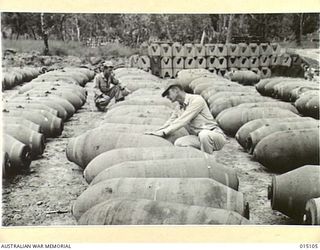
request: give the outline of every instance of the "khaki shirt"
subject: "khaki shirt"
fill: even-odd
[[[113,85],[118,85],[119,83],[120,82],[116,79],[115,78],[113,74],[111,74],[108,78],[108,79],[104,76],[103,72],[98,74],[97,74],[94,80],[95,86],[95,88],[104,94],[107,94],[110,89]]]
[[[180,106],[180,108],[175,111],[169,119],[162,127],[162,131],[166,134],[170,134],[170,133],[179,129],[183,127],[187,127],[187,128],[191,134],[197,135],[203,130],[215,130],[223,134],[222,130],[218,126],[213,117],[208,107],[206,102],[200,95],[188,94],[186,93],[184,104]]]

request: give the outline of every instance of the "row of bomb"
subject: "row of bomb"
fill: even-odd
[[[269,190],[269,197],[273,209],[280,211],[299,222],[320,224],[319,209],[319,198],[320,194],[319,155],[319,121],[309,117],[302,117],[294,106],[290,103],[263,96],[257,91],[269,91],[284,100],[288,92],[300,97],[311,91],[317,90],[319,86],[303,79],[281,78],[274,78],[273,81],[264,80],[256,85],[257,90],[251,86],[242,85],[253,85],[258,82],[257,78],[247,76],[247,81],[242,80],[243,71],[239,77],[235,74],[229,78],[236,80],[241,79],[242,84],[238,84],[216,76],[205,70],[185,70],[180,72],[177,81],[187,90],[200,95],[206,100],[213,115],[224,132],[230,136],[234,136],[241,146],[253,155],[253,159],[258,161],[265,167],[274,172],[289,172],[279,176],[275,176]]]
[[[152,137],[141,134],[145,131],[152,130],[154,125],[160,125],[169,117],[172,104],[159,98],[163,85],[150,75],[134,69],[129,73],[128,69],[123,72],[119,71],[115,73],[133,92],[126,101],[115,105],[106,116],[104,125],[71,140],[67,148],[67,158],[85,169],[84,176],[91,185],[78,198],[73,205],[72,211],[79,224],[204,224],[212,223],[221,224],[238,224],[249,223],[245,218],[248,212],[241,193],[237,191],[238,183],[234,170],[217,163],[213,159],[194,149],[176,147],[169,144],[162,138]],[[273,159],[274,165],[262,164],[277,171],[294,169],[297,165],[294,161],[285,162],[289,153],[295,153],[302,167],[279,176],[274,177],[268,196],[272,202],[272,208],[278,210],[299,222],[319,224],[319,203],[320,187],[313,183],[319,183],[319,166],[303,166],[303,164],[318,163],[313,157],[317,148],[313,143],[318,138],[294,131],[288,135],[277,140],[273,140],[265,157],[272,156],[275,151],[282,152],[281,158]],[[252,99],[244,95],[233,98],[228,107],[235,104],[237,100],[245,102],[252,101],[245,107],[238,108],[223,124],[217,116],[219,124],[225,131],[238,121],[245,123],[260,117],[297,119],[302,121],[291,104],[273,100],[274,106],[270,98],[263,97]],[[198,79],[188,72],[179,78],[181,85],[187,86],[207,98],[212,97],[220,88],[220,99],[226,99],[226,95],[231,95],[237,92],[247,93],[249,89],[256,91],[253,87],[237,85],[208,72],[204,79]],[[308,146],[293,143],[287,148],[282,145],[282,151],[276,148],[282,143],[291,138],[294,133],[298,136],[307,136]],[[257,100],[268,106],[258,110]],[[177,138],[186,134],[185,130],[173,135]],[[229,89],[228,93],[221,93],[223,87]],[[312,121],[311,127],[316,127],[318,122]],[[251,115],[243,112],[253,110]],[[294,147],[299,147],[303,150],[296,151]],[[298,139],[294,136],[294,140],[302,141],[302,137]],[[174,136],[166,140],[175,141]],[[227,114],[227,109],[221,113]],[[166,210],[166,217],[162,216]]]
[[[226,165],[216,162],[213,157],[193,148],[178,147],[173,145],[176,139],[189,134],[186,129],[182,128],[165,138],[158,137],[144,134],[144,132],[153,130],[162,125],[170,116],[174,106],[169,100],[160,97],[163,90],[166,86],[166,82],[160,81],[156,77],[138,69],[116,69],[115,76],[132,92],[125,100],[110,107],[100,126],[70,140],[66,150],[68,159],[74,162],[84,169],[84,177],[90,185],[77,199],[72,205],[72,212],[79,224],[93,225],[128,224],[249,224],[249,209],[242,192],[238,192],[239,182],[236,171]]]
[[[64,127],[64,123],[86,102],[86,91],[82,86],[94,77],[94,72],[84,68],[65,68],[62,70],[57,70],[45,73],[20,88],[19,93],[13,96],[7,101],[3,103],[4,108],[3,112],[4,124],[3,128],[4,134],[4,143],[2,155],[3,159],[2,164],[2,169],[3,177],[8,177],[23,170],[27,170],[33,160],[42,155],[45,149],[46,138],[52,138],[60,136]]]
[[[257,91],[262,95],[271,97],[285,101],[290,102],[294,102],[295,106],[303,116],[310,116],[314,118],[319,119],[319,111],[320,113],[319,104],[320,99],[319,96],[320,85],[317,82],[309,81],[297,78],[279,77],[269,79],[265,79],[259,82],[256,86]]]
[[[17,67],[13,67],[15,68],[3,69],[2,76],[2,90],[5,90],[10,89],[25,82],[31,81],[33,79],[37,77],[41,74],[45,73],[46,69],[47,68],[40,68],[22,67],[24,68]]]

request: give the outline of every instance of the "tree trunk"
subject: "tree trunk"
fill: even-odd
[[[234,14],[230,14],[229,16],[229,20],[227,33],[226,38],[226,43],[230,43],[232,37],[233,21]]]
[[[227,15],[222,15],[223,17],[223,29],[227,26],[227,22],[228,18]]]
[[[268,35],[267,28],[267,24],[266,26],[267,20],[267,15],[265,14],[263,14],[262,25],[261,23],[262,29],[261,28],[262,32],[262,33],[264,40],[266,40]]]
[[[30,28],[32,35],[34,40],[37,40],[37,37],[35,32],[33,28]]]
[[[168,23],[169,22],[168,17],[163,14],[162,13],[161,18],[162,18],[164,23],[163,23],[165,26],[167,36],[170,41],[173,41],[170,31]]]
[[[65,41],[64,32],[65,34],[64,23],[64,22],[66,18],[64,14],[60,17],[60,39],[63,41]]]
[[[166,30],[168,37],[170,41],[173,41],[170,31],[168,24],[166,24]]]
[[[75,35],[74,28],[72,27],[70,27],[71,31],[71,40],[74,41],[75,39],[74,40]]]
[[[216,33],[219,29],[218,26],[218,21],[215,15],[211,14],[209,15],[212,28]]]
[[[297,42],[298,42],[298,45],[301,45],[302,40],[303,28],[303,13],[299,14],[299,34]]]
[[[245,15],[243,14],[240,15],[239,24],[239,30],[240,34],[242,34],[246,33],[244,29],[244,23]]]
[[[203,31],[200,43],[202,46],[204,44],[204,40],[206,35],[206,33],[204,29]]]
[[[220,34],[222,32],[223,26],[223,15],[221,14],[219,14],[218,26],[218,30],[217,30]]]
[[[63,26],[64,26],[64,28],[63,37],[64,41],[68,39],[68,32],[69,34],[68,29],[68,27],[65,22]]]
[[[77,16],[75,16],[75,24],[77,32],[77,39],[80,43],[81,38],[80,40],[80,29],[79,20]]]
[[[46,56],[49,52],[48,37],[48,35],[44,19],[44,13],[41,13],[40,16],[41,26],[41,30],[42,36],[44,43],[45,46],[44,53]]]

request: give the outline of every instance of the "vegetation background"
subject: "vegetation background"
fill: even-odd
[[[162,41],[186,43],[190,42],[199,43],[202,39],[204,43],[230,42],[236,36],[257,37],[270,42],[278,42],[289,47],[313,47],[319,43],[319,13],[239,14],[112,14],[40,13],[5,12],[1,14],[1,27],[3,42],[2,49],[14,48],[20,52],[27,52],[41,48],[44,54],[57,55],[92,56],[99,55],[128,56],[135,53],[143,41]],[[103,47],[83,49],[82,45],[97,39]],[[48,47],[49,51],[45,51],[44,41],[48,39]]]

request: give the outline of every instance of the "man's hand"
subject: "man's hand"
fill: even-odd
[[[124,96],[126,96],[132,93],[131,92],[128,88],[125,87],[121,87],[122,95]]]
[[[144,133],[144,134],[149,135],[153,135],[161,137],[164,137],[165,135],[163,131],[161,130],[157,130],[159,131],[149,131]]]

